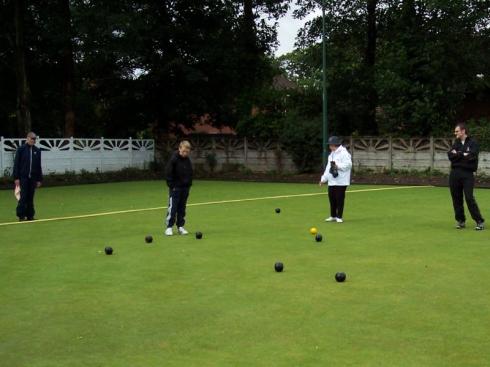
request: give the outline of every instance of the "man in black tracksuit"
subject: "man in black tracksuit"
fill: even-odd
[[[165,235],[169,236],[173,235],[172,228],[175,223],[177,223],[178,233],[182,235],[188,234],[188,231],[183,227],[185,223],[186,205],[192,183],[193,169],[189,157],[191,146],[188,141],[181,141],[178,151],[173,153],[166,167],[166,179],[169,190],[169,201],[166,219],[166,227]]]
[[[34,197],[35,189],[41,186],[43,175],[42,177],[41,158],[41,151],[35,144],[37,137],[33,132],[28,132],[26,143],[17,149],[14,160],[13,175],[16,186],[20,186],[20,199],[17,206],[16,213],[19,221],[30,220],[34,220],[35,209],[34,208]]]
[[[467,131],[464,124],[457,124],[454,131],[456,139],[448,153],[448,157],[451,162],[451,170],[449,178],[449,182],[455,215],[457,223],[456,228],[461,229],[465,227],[465,216],[463,202],[463,193],[472,218],[476,221],[476,230],[484,230],[484,220],[481,214],[473,194],[474,182],[474,172],[477,170],[479,149],[476,141],[467,135]]]

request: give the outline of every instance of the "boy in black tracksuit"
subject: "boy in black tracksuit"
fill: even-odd
[[[41,186],[43,177],[41,163],[41,150],[34,145],[37,138],[33,132],[28,133],[26,143],[17,149],[14,160],[13,175],[16,186],[20,186],[20,198],[16,209],[16,213],[19,221],[30,220],[34,220],[35,211],[34,206],[34,197],[35,189]]]
[[[184,235],[188,234],[184,227],[185,221],[186,204],[192,182],[193,171],[191,162],[188,156],[192,147],[188,141],[181,141],[178,151],[173,153],[166,167],[166,179],[169,190],[169,201],[166,219],[166,227],[165,235],[169,236],[173,235],[172,228],[175,223],[177,223],[178,233]]]
[[[476,221],[476,230],[484,230],[484,220],[481,214],[473,194],[474,182],[474,172],[477,170],[479,149],[476,141],[469,137],[464,124],[457,124],[454,131],[456,139],[448,153],[448,157],[451,163],[451,170],[449,178],[449,182],[455,215],[457,223],[456,228],[461,229],[465,227],[465,216],[463,202],[463,193],[472,218]]]

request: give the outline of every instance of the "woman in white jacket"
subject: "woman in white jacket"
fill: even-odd
[[[341,139],[335,136],[331,136],[328,141],[329,147],[331,152],[328,158],[328,162],[325,171],[320,180],[319,186],[328,182],[328,195],[330,203],[330,216],[324,221],[342,223],[343,221],[343,213],[346,189],[350,184],[350,180],[352,165],[352,161],[351,156],[347,149],[341,145],[342,143]]]

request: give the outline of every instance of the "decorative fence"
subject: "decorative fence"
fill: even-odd
[[[354,169],[359,168],[364,168],[373,169],[378,171],[395,169],[420,171],[429,170],[435,170],[447,173],[450,168],[450,164],[448,160],[447,153],[452,145],[454,139],[450,138],[436,138],[432,137],[412,138],[372,137],[350,137],[345,139],[346,145],[352,155]],[[480,152],[478,173],[490,174],[490,152]]]
[[[354,169],[371,169],[377,171],[391,170],[395,169],[421,171],[430,169],[445,172],[449,171],[450,165],[446,154],[453,142],[453,138],[436,138],[432,137],[412,138],[374,137],[344,137],[344,144],[349,150],[352,155]],[[280,144],[269,141],[261,142],[233,136],[213,136],[192,136],[188,138],[193,146],[192,157],[194,164],[200,165],[204,167],[209,166],[209,156],[215,156],[217,164],[216,171],[231,165],[240,165],[249,169],[254,172],[262,172],[273,171],[289,173],[295,172],[296,168],[290,156]],[[480,152],[479,173],[490,174],[490,152]],[[167,141],[163,151],[177,148],[178,141]]]
[[[154,161],[155,140],[149,139],[93,139],[71,138],[62,139],[38,138],[36,144],[42,151],[42,164],[44,173],[64,173],[68,171],[80,172],[82,170],[93,172],[97,170],[102,171],[114,171],[129,167],[136,168],[148,168],[149,164]],[[25,142],[25,138],[16,138],[12,139],[0,137],[0,176],[6,176],[11,175],[16,149]]]
[[[155,140],[119,139],[80,139],[76,138],[62,139],[52,139],[44,138],[37,141],[37,145],[43,152],[43,170],[47,173],[63,173],[67,171],[113,171],[129,167],[146,168],[155,160]],[[352,154],[354,169],[372,169],[378,171],[395,169],[421,171],[430,169],[448,173],[450,165],[446,155],[452,144],[452,138],[411,138],[407,139],[387,137],[346,137],[343,142]],[[281,145],[272,141],[258,141],[232,136],[189,136],[193,149],[191,155],[194,165],[203,169],[209,169],[210,163],[216,162],[215,171],[244,168],[254,172],[273,172],[293,173],[297,171],[291,157]],[[26,139],[12,139],[0,138],[0,175],[11,175],[15,151]],[[479,173],[490,175],[490,152],[480,152]],[[177,149],[178,140],[167,140],[159,147],[160,153]]]
[[[226,135],[191,135],[185,139],[189,140],[192,146],[191,158],[195,166],[204,169],[209,169],[209,164],[210,160],[215,159],[216,163],[215,171],[226,170],[241,167],[246,168],[253,172],[269,172],[273,171],[278,172],[291,173],[296,172],[296,167],[292,159],[279,143],[271,141],[260,141]],[[169,151],[177,149],[179,141],[175,140],[167,140],[159,149],[163,151]]]

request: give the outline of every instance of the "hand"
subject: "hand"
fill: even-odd
[[[15,186],[20,186],[20,181],[21,180],[18,179],[14,180]]]
[[[38,181],[36,184],[37,188],[41,187],[42,183],[43,182]]]
[[[463,153],[464,156],[468,156],[470,154],[468,153]]]
[[[320,181],[319,184],[320,187],[324,184]]]

